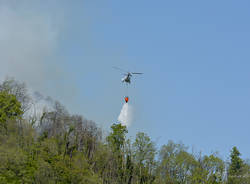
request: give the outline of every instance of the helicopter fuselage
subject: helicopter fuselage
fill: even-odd
[[[122,82],[125,82],[129,84],[131,83],[131,76],[132,76],[129,72],[123,79],[122,77]]]

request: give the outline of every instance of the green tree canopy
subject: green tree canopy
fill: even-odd
[[[1,91],[0,94],[0,124],[5,127],[6,127],[7,120],[12,120],[17,118],[21,116],[23,113],[21,109],[21,103],[17,100],[15,95],[10,94],[6,91]]]
[[[238,149],[236,148],[238,147],[233,147],[231,151],[230,158],[231,158],[231,162],[229,168],[229,174],[232,175],[238,175],[241,171],[241,170],[243,167],[243,161],[240,157],[241,154],[240,153]]]
[[[124,145],[126,138],[125,140],[126,136],[127,131],[128,133],[126,126],[124,126],[120,123],[118,124],[113,124],[111,127],[112,131],[108,137],[107,138],[108,143],[116,150],[114,151],[118,151],[121,150],[121,149]]]
[[[229,166],[228,175],[228,183],[236,184],[241,183],[242,183],[243,177],[242,178],[244,165],[242,158],[241,160],[240,155],[241,155],[237,147],[233,147],[231,151],[230,157],[231,161]]]

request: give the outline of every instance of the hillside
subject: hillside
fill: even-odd
[[[134,184],[185,183],[195,184],[196,183],[218,184],[227,183],[250,183],[249,173],[250,165],[245,161],[240,158],[240,153],[235,146],[230,155],[231,161],[228,163],[219,158],[216,154],[208,155],[189,153],[186,146],[180,143],[176,143],[169,141],[157,151],[155,144],[146,133],[138,132],[134,143],[125,137],[128,132],[126,127],[119,124],[112,124],[110,134],[106,137],[102,137],[102,131],[95,122],[87,120],[80,115],[71,115],[67,111],[60,103],[50,99],[51,104],[51,108],[43,108],[41,113],[34,114],[30,113],[32,108],[33,99],[28,94],[25,84],[9,79],[3,82],[0,87],[0,183],[70,183],[117,184],[123,183]]]

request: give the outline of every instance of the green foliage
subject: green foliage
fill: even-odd
[[[229,172],[228,179],[228,183],[231,184],[231,183],[234,184],[242,183],[245,177],[243,171],[244,166],[243,161],[240,157],[240,153],[237,147],[233,147],[231,151],[231,152],[230,156],[231,160],[229,167],[228,174]]]
[[[114,151],[120,151],[123,147],[124,146],[126,133],[128,132],[126,126],[124,126],[120,123],[118,124],[113,124],[111,127],[112,131],[108,137],[107,136],[107,140],[111,147],[114,148]]]
[[[23,112],[25,112],[30,108],[31,104],[31,98],[29,97],[25,83],[21,83],[17,81],[12,78],[6,78],[8,79],[4,80],[2,84],[0,84],[0,91],[4,91],[10,94],[14,95],[21,104],[22,107],[21,108]]]
[[[201,183],[208,184],[216,184],[223,183],[223,177],[225,166],[224,162],[218,157],[215,155],[213,154],[209,156],[203,156],[203,158],[200,154],[195,164],[195,167],[192,174],[191,179],[192,183],[197,183],[197,184]]]
[[[5,91],[0,91],[0,123],[6,130],[6,126],[7,120],[12,120],[17,118],[21,116],[23,113],[21,109],[21,105],[20,102],[18,102],[15,96]]]
[[[135,170],[137,177],[136,177],[139,182],[142,183],[149,183],[154,181],[153,171],[154,171],[156,163],[155,162],[156,149],[153,142],[151,141],[149,136],[142,132],[138,132],[140,133],[137,133],[135,141],[133,144],[134,152],[134,158],[135,166],[136,164]]]
[[[184,144],[170,141],[165,145],[163,145],[158,152],[155,145],[148,135],[142,132],[137,133],[134,141],[125,138],[128,131],[126,127],[120,124],[113,124],[110,132],[106,139],[102,139],[102,131],[96,126],[94,122],[87,120],[78,115],[70,115],[66,109],[58,102],[51,101],[54,105],[50,111],[43,110],[41,117],[34,117],[32,122],[28,119],[24,118],[22,109],[26,109],[30,106],[24,86],[14,81],[8,81],[0,86],[0,123],[1,127],[0,136],[0,184],[11,183],[18,183],[63,184],[69,183],[76,184],[167,184],[239,184],[250,183],[250,163],[242,160],[238,150],[235,146],[230,153],[231,161],[227,170],[226,163],[215,154],[210,155],[206,155],[190,153]]]
[[[241,170],[242,172],[243,165],[243,161],[240,157],[240,153],[237,148],[238,147],[233,147],[230,155],[231,159],[231,162],[229,168],[229,174],[232,175],[236,175],[240,174]]]
[[[181,143],[176,145],[173,141],[169,141],[167,145],[163,145],[160,150],[159,157],[159,165],[157,169],[158,178],[158,182],[163,183],[191,183],[191,180],[198,176],[193,174],[195,173],[194,172],[197,167],[197,162],[194,157],[194,156],[188,153],[187,151],[187,147],[186,147]]]
[[[34,141],[27,146],[23,144],[18,144],[18,139],[26,139],[25,137],[21,137],[18,135],[18,131],[13,131],[6,135],[1,135],[0,150],[0,183],[76,183],[87,183],[92,184],[100,183],[100,180],[97,175],[92,172],[89,164],[84,154],[78,151],[74,151],[72,157],[69,155],[65,155],[59,152],[61,151],[56,138],[46,138],[38,142]],[[11,130],[10,126],[11,124],[10,122],[8,125],[8,130]],[[35,137],[29,137],[29,139],[33,139]],[[33,129],[25,129],[31,131]],[[35,135],[30,133],[29,135]],[[18,127],[15,128],[18,130]]]
[[[128,132],[126,126],[124,126],[121,123],[117,124],[113,124],[111,127],[112,131],[106,139],[110,148],[112,152],[112,158],[114,158],[113,161],[109,162],[109,164],[112,169],[111,173],[111,177],[115,179],[118,183],[123,183],[125,179],[126,181],[125,172],[125,157],[124,150],[126,138],[126,133]]]

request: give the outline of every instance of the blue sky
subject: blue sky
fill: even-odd
[[[108,129],[111,124],[115,122],[121,109],[125,92],[124,88],[120,82],[120,73],[111,67],[116,66],[134,71],[144,72],[145,74],[135,79],[129,90],[130,99],[135,111],[135,120],[129,128],[129,136],[133,136],[139,131],[144,131],[159,145],[165,144],[168,140],[181,141],[189,147],[207,154],[218,151],[224,158],[228,158],[230,149],[234,146],[238,147],[244,158],[249,158],[250,153],[249,144],[250,136],[249,132],[250,126],[250,72],[250,23],[250,2],[245,0],[239,1],[222,0],[218,1],[169,1],[163,0],[155,1],[129,0],[125,1],[109,0],[104,1],[90,0],[83,1],[60,1],[40,3],[35,7],[44,13],[52,14],[60,28],[60,32],[53,66],[60,65],[65,73],[64,77],[59,77],[51,82],[49,88],[53,88],[54,82],[59,83],[67,88],[75,88],[71,94],[55,89],[49,90],[52,96],[57,97],[73,112],[80,113],[89,119],[95,120],[103,129]]]
[[[250,16],[249,5],[248,1],[148,1],[96,1],[86,1],[82,3],[71,4],[72,8],[69,14],[70,24],[69,32],[74,32],[66,40],[69,44],[63,46],[67,54],[69,67],[77,78],[78,83],[82,86],[80,92],[82,100],[82,113],[91,118],[103,123],[105,127],[111,124],[119,113],[121,107],[123,90],[119,82],[119,72],[111,70],[113,65],[144,72],[144,76],[136,78],[135,84],[131,88],[131,102],[135,109],[135,121],[129,129],[129,135],[134,136],[137,131],[144,131],[149,135],[160,145],[165,144],[170,139],[183,142],[190,147],[194,147],[196,151],[201,151],[207,154],[217,151],[226,158],[232,146],[236,145],[246,158],[250,153],[249,147],[250,96],[249,73],[250,61],[250,27],[248,23]]]

